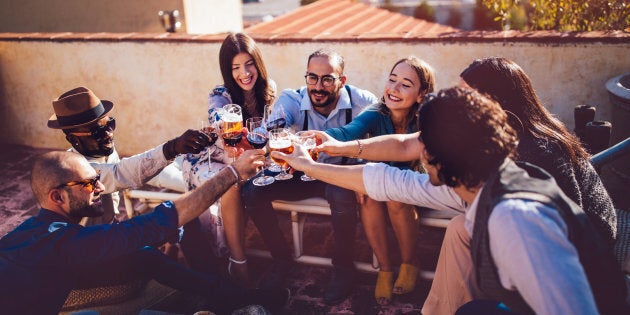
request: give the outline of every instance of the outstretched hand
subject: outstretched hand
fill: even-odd
[[[312,159],[307,149],[302,146],[298,144],[294,144],[294,149],[291,154],[287,154],[277,151],[271,152],[271,156],[277,159],[284,160],[295,170],[304,171],[311,165],[315,164],[316,162],[312,160]]]
[[[204,133],[198,130],[188,129],[180,136],[168,141],[163,147],[163,152],[167,160],[170,160],[174,158],[179,154],[193,153],[195,154],[201,152],[206,146],[210,145],[210,137]]]
[[[239,175],[241,181],[244,181],[252,177],[258,173],[258,169],[264,166],[265,160],[265,151],[261,149],[253,149],[245,151],[231,164],[235,169]]]
[[[350,149],[349,145],[354,144],[351,142],[342,142],[335,139],[326,133],[322,131],[311,130],[308,132],[315,134],[317,141],[318,145],[313,149],[318,153],[323,152],[331,156],[350,156],[353,154]]]

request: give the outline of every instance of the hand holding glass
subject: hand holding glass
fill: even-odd
[[[295,134],[294,141],[298,144],[302,145],[306,149],[307,149],[312,159],[316,161],[318,157],[318,153],[313,150],[316,147],[317,143],[315,134],[310,133],[309,135],[307,131],[300,131]],[[312,181],[317,180],[305,174],[299,178],[303,181]]]

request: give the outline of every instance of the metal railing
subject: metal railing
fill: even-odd
[[[624,140],[611,147],[592,156],[591,155],[590,161],[593,166],[597,169],[626,155],[630,155],[630,137]]]

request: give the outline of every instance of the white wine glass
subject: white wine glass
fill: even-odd
[[[205,134],[208,135],[210,143],[206,148],[207,168],[201,173],[199,177],[202,182],[212,177],[212,172],[210,171],[211,167],[210,146],[214,145],[217,139],[218,139],[218,135],[212,123],[207,119],[202,119],[200,122],[200,131]]]

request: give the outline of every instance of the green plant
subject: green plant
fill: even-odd
[[[428,3],[426,0],[424,0],[421,4],[416,7],[414,11],[414,17],[416,18],[425,20],[431,22],[435,22],[435,12],[434,8],[430,5]]]
[[[605,30],[620,30],[630,27],[630,3],[624,0],[501,0],[481,0],[482,4],[498,16],[494,19],[511,28],[515,19],[519,12],[525,12],[527,21],[525,29],[539,30],[582,31]]]

